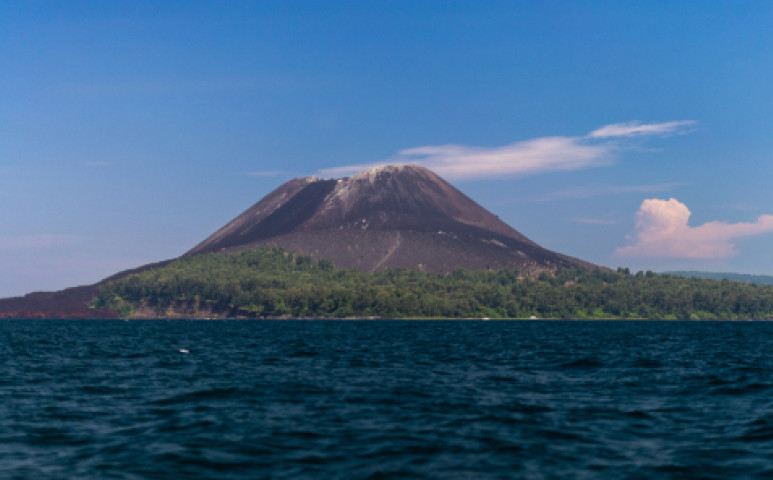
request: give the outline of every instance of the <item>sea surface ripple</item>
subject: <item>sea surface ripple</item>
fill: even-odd
[[[0,479],[97,478],[123,479],[372,478],[421,478],[730,479],[773,478],[773,324],[761,322],[442,321],[192,321],[0,320]]]

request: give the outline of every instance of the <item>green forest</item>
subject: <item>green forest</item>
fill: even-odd
[[[752,283],[773,285],[773,276],[763,275],[740,274],[736,273],[720,272],[687,271],[670,271],[665,273],[671,274],[682,277],[693,277],[718,280],[726,279],[732,281]]]
[[[630,273],[625,267],[614,271],[603,269],[563,268],[531,279],[517,270],[497,270],[468,271],[459,269],[446,273],[426,273],[405,269],[391,269],[370,274],[354,270],[336,269],[331,261],[272,248],[229,254],[210,254],[181,258],[164,266],[128,275],[100,286],[91,306],[113,308],[122,316],[131,317],[140,307],[153,309],[162,318],[171,306],[185,304],[195,312],[220,307],[245,317],[345,318],[350,317],[405,318],[528,318],[595,319],[623,318],[661,319],[773,319],[773,286],[662,275],[651,272]]]

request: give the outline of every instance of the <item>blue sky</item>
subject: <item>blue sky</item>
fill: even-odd
[[[773,3],[767,1],[529,2],[467,1],[315,2],[33,1],[0,2],[0,297],[94,282],[116,271],[180,255],[289,178],[312,175],[343,176],[363,166],[388,162],[424,163],[521,232],[549,249],[611,267],[622,265],[638,270],[692,269],[773,274],[773,94]]]

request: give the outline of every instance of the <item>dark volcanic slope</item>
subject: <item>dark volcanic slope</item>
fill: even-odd
[[[564,264],[593,265],[543,249],[499,219],[430,171],[422,167],[408,165],[372,168],[351,177],[338,180],[317,179],[312,177],[295,179],[283,185],[190,251],[187,255],[211,252],[227,252],[272,245],[301,253],[332,259],[338,267],[353,268],[370,271],[392,267],[400,267],[432,271],[442,271],[460,267],[472,269],[514,267],[538,270]]]
[[[96,284],[73,287],[53,292],[34,292],[20,297],[16,297],[0,299],[0,318],[113,318],[117,316],[117,312],[109,309],[98,309],[88,307],[94,296],[99,283],[107,282],[134,273],[168,264],[172,260],[168,260],[145,265],[117,273]]]
[[[79,286],[56,292],[36,292],[20,297],[0,299],[0,318],[47,318],[90,318],[115,317],[115,312],[99,309],[91,309],[87,306],[94,296],[96,286]]]
[[[243,246],[290,232],[306,221],[313,215],[318,204],[332,191],[336,184],[336,180],[319,180],[309,177],[290,180],[272,192],[187,253],[189,255],[218,251],[227,248]]]

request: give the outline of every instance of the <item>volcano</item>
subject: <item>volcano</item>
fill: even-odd
[[[337,267],[368,271],[397,267],[426,271],[450,271],[457,267],[468,269],[517,268],[534,271],[574,264],[590,268],[594,265],[544,249],[502,221],[428,169],[413,165],[375,167],[344,179],[298,178],[288,181],[192,249],[186,255],[219,252],[235,252],[243,249],[276,246],[295,252],[332,260]]]
[[[485,269],[517,268],[529,275],[564,266],[597,267],[590,263],[545,249],[511,227],[426,168],[412,165],[374,167],[347,178],[331,179],[312,177],[296,178],[282,185],[182,256],[189,256],[210,253],[227,253],[272,246],[321,259],[331,259],[338,268],[357,269],[368,272],[390,268],[405,268],[430,272],[449,271],[459,267],[472,270]],[[46,317],[107,316],[109,312],[96,312],[87,305],[98,285],[77,287],[57,292],[33,293],[22,297],[0,300],[0,316]],[[134,272],[166,263],[162,262],[114,275],[103,282]]]

